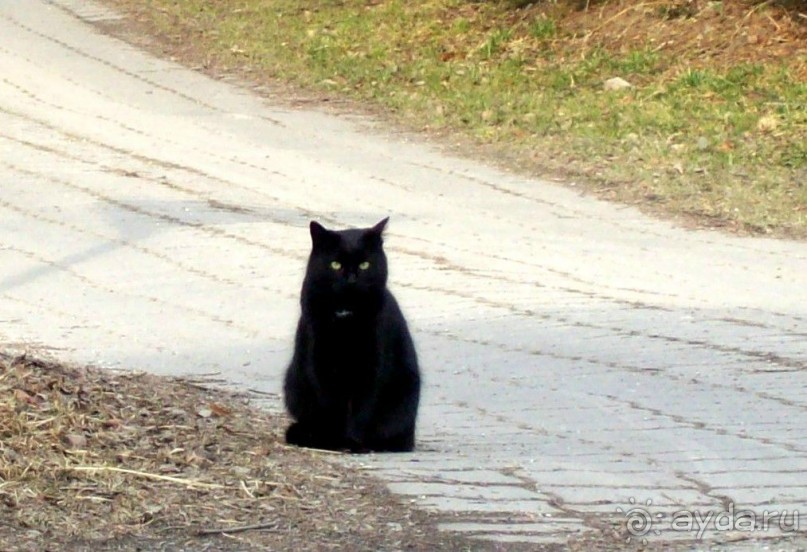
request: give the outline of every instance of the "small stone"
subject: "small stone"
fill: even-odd
[[[619,77],[615,77],[610,79],[609,79],[604,82],[604,89],[607,91],[619,90],[633,87],[629,82]]]
[[[85,447],[87,443],[86,437],[80,434],[68,434],[64,436],[64,441],[66,445],[74,449],[80,449]]]
[[[706,150],[709,146],[709,142],[707,138],[702,136],[698,138],[697,143],[697,148],[700,150]]]

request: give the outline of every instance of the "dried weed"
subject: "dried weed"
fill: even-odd
[[[425,515],[403,506],[376,482],[337,463],[337,456],[286,446],[282,441],[283,418],[250,406],[246,397],[142,373],[120,373],[66,367],[40,358],[0,356],[0,550],[110,549],[119,550],[152,549],[282,549],[315,550],[350,547],[357,549],[400,549],[409,545],[465,550],[460,542],[439,534]]]

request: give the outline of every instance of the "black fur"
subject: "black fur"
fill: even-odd
[[[293,357],[286,373],[284,386],[286,407],[294,421],[287,429],[286,440],[289,444],[330,450],[371,451],[412,451],[415,443],[415,426],[420,390],[420,379],[416,353],[406,322],[396,301],[387,288],[387,263],[383,248],[382,233],[387,223],[385,219],[372,228],[331,231],[312,221],[310,225],[312,248],[301,293],[302,314],[298,324]]]

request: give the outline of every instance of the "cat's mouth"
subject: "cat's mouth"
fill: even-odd
[[[335,313],[336,318],[341,319],[343,319],[349,317],[353,315],[353,311],[345,309],[341,309],[343,310],[337,310]]]

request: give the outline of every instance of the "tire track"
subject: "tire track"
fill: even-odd
[[[617,336],[630,337],[637,337],[648,340],[661,340],[668,343],[683,344],[718,352],[734,354],[768,362],[787,368],[800,369],[807,366],[807,362],[765,351],[720,345],[703,340],[677,337],[658,333],[639,332],[634,330],[626,331],[618,326],[613,326],[582,322],[565,316],[540,313],[533,309],[526,309],[507,303],[486,298],[472,292],[407,283],[401,283],[400,287],[433,293],[443,296],[452,296],[465,299],[480,305],[504,310],[516,315],[539,319],[554,323],[561,323],[573,327],[600,330],[604,330]],[[101,193],[93,189],[61,179],[51,178],[47,180],[53,184],[71,188],[86,194],[95,199],[134,213],[175,225],[189,227],[206,234],[236,241],[245,245],[256,247],[275,255],[303,263],[307,257],[305,254],[278,249],[261,242],[230,233],[223,229],[185,220],[173,216],[154,212],[125,202]],[[2,165],[10,170],[33,177],[41,177],[41,174],[3,161]],[[463,274],[466,278],[474,275]]]
[[[227,112],[210,103],[155,81],[95,55],[88,53],[79,47],[72,45],[49,34],[43,33],[14,18],[3,15],[3,19],[15,26],[41,39],[52,43],[78,56],[89,60],[131,79],[148,85],[153,88],[215,112],[225,113]],[[260,118],[268,123],[280,127],[284,126],[281,122],[266,116]],[[51,5],[72,16],[72,12],[55,2],[45,0]]]
[[[515,260],[511,258],[488,253],[489,257],[499,260],[504,260],[508,262],[512,262],[538,269],[556,275],[563,279],[575,282],[593,288],[603,286],[598,286],[594,283],[578,277],[567,271],[563,271],[542,265],[527,262],[523,260]],[[567,286],[556,286],[553,288],[570,292],[613,301],[618,303],[627,304],[632,308],[653,309],[664,309],[664,307],[651,305],[643,301],[634,301],[621,299],[612,295],[608,295],[589,291],[578,290]],[[670,297],[670,294],[657,294],[651,291],[645,290],[639,290],[628,288],[612,288],[612,289],[634,293],[639,293],[647,295],[657,295]],[[240,187],[248,190],[252,193],[259,193],[256,189],[241,186],[231,181],[221,181],[228,186]],[[309,218],[318,218],[314,212],[307,211],[296,205],[291,207],[305,214]],[[491,211],[486,211],[485,216],[500,220],[507,220],[506,217],[501,216]],[[266,171],[267,169],[258,165],[252,164],[243,164],[249,168]],[[694,302],[698,299],[694,296],[677,295],[672,297],[680,297]],[[116,147],[116,151],[121,154],[132,156],[133,152],[127,151]],[[333,223],[338,222],[329,217],[318,216],[326,223]],[[452,246],[451,249],[460,251],[464,253],[473,253],[469,250]],[[109,145],[95,141],[95,145],[102,147],[109,148]],[[23,91],[39,101],[43,101],[35,96],[32,92],[23,90]],[[436,243],[432,241],[419,240],[433,247]],[[29,119],[36,123],[44,125],[48,123],[40,120]],[[280,203],[280,199],[276,196],[271,196],[267,198]],[[200,174],[201,177],[216,179],[212,175],[206,174]],[[384,179],[376,179],[392,186],[396,185]],[[536,231],[536,229],[531,227],[526,229],[527,233]],[[155,162],[152,158],[141,159],[145,162]],[[507,279],[493,276],[492,279],[499,279],[507,283]],[[179,167],[173,166],[169,168],[180,168],[188,171],[188,167]],[[427,255],[419,254],[420,257],[425,259],[429,258]],[[61,132],[61,130],[51,126],[52,130]],[[148,135],[141,131],[133,130],[144,135]],[[227,159],[226,162],[236,162],[232,159]],[[280,176],[284,176],[274,171],[272,173]],[[411,254],[414,252],[411,249],[406,251]],[[116,124],[116,122],[108,119],[111,123]],[[59,106],[52,106],[56,108],[63,109]],[[418,238],[410,238],[408,239],[418,240]],[[446,250],[445,245],[441,249]],[[220,161],[225,159],[219,157]],[[486,277],[491,278],[488,273]],[[468,270],[466,267],[462,270]]]
[[[394,246],[394,250],[437,264],[442,268],[487,280],[492,280],[506,284],[530,285],[539,288],[560,291],[609,302],[632,309],[673,312],[674,309],[651,304],[644,301],[622,299],[616,296],[560,285],[544,285],[535,280],[531,281],[519,280],[502,275],[493,275],[487,272],[482,273],[451,262],[444,258],[400,246]],[[326,223],[338,224],[337,220],[327,216],[318,216],[293,204],[285,204],[279,197],[230,181],[221,180],[214,176],[197,170],[196,174],[210,180],[218,182],[225,186],[260,194],[272,201],[286,205],[293,210],[298,210],[309,218],[318,218]],[[20,139],[0,131],[0,136],[20,144],[67,159],[91,166],[99,166],[98,162],[88,161],[78,156],[24,139]],[[565,272],[541,265],[488,253],[488,257],[548,272],[583,285],[595,287],[594,283]],[[210,203],[212,198],[199,193],[196,189],[178,184],[172,181],[136,175],[140,179],[148,181],[156,185],[180,191]],[[85,138],[71,135],[52,125],[0,107],[0,112],[26,119],[70,138],[86,140]],[[90,140],[95,146],[112,151],[121,155],[138,157],[133,153],[101,142]],[[803,333],[785,329],[778,326],[762,325],[768,329],[785,332],[789,336],[797,337],[807,335]],[[416,240],[427,244],[433,249],[447,249],[445,245],[439,245],[435,242],[406,236],[406,239]],[[102,168],[111,172],[121,170],[107,164],[99,163]],[[191,172],[188,167],[172,165],[166,168]],[[474,253],[470,249],[453,247],[452,249],[469,254]],[[156,162],[152,158],[147,157],[138,159],[144,163]],[[754,321],[738,320],[740,324],[761,324]],[[281,224],[286,220],[269,217],[271,221]],[[689,300],[695,301],[695,297],[690,295]],[[653,293],[639,290],[640,293]]]
[[[14,252],[40,265],[47,266],[55,270],[69,275],[90,288],[111,295],[123,296],[144,300],[148,303],[152,303],[180,313],[188,313],[231,329],[236,329],[242,332],[249,338],[258,338],[261,334],[260,330],[249,327],[186,303],[180,304],[169,301],[153,295],[132,292],[121,288],[103,284],[89,277],[70,267],[48,258],[36,252],[18,247],[0,240],[0,247]]]

